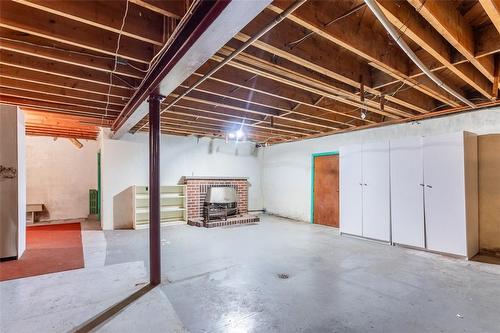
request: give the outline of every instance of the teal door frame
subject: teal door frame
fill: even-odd
[[[101,153],[102,152],[98,151],[97,156],[97,160],[98,186],[98,190],[97,188],[98,193],[97,198],[98,196],[97,202],[98,216],[98,220],[101,221]]]
[[[314,193],[315,165],[315,158],[318,157],[324,156],[339,155],[339,151],[329,151],[331,152],[313,153],[311,156],[311,186],[310,215],[310,223],[314,223]]]

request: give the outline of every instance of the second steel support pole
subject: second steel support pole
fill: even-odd
[[[149,188],[149,227],[150,249],[150,283],[154,286],[161,283],[161,251],[160,218],[160,112],[161,96],[151,94],[149,98]]]

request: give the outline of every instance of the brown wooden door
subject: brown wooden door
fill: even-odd
[[[339,164],[338,155],[314,156],[314,223],[328,226],[339,227]]]

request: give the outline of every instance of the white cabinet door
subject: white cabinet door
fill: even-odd
[[[363,193],[363,236],[369,238],[385,241],[390,241],[390,175],[389,142],[380,142],[376,143],[363,144],[362,163]]]
[[[340,157],[340,231],[343,233],[362,236],[362,188],[361,184],[362,178],[362,172],[361,168],[362,158],[362,149],[361,145],[354,145],[341,148],[339,153]]]
[[[453,133],[438,136],[424,137],[424,146],[423,150],[424,160],[425,206],[426,228],[427,248],[436,251],[466,256],[466,244],[465,197],[464,176],[464,160],[463,133]]]
[[[391,198],[392,242],[400,244],[425,248],[424,209],[423,166],[422,137],[410,137],[396,140],[391,140],[390,145],[390,170]]]

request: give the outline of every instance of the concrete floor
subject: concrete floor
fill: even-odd
[[[139,331],[184,332],[500,332],[500,266],[461,260],[337,235],[336,229],[263,215],[261,224],[211,229],[198,228],[183,225],[162,228],[162,261],[164,280],[161,286],[152,290],[99,327],[99,331],[114,332]],[[147,279],[148,231],[113,231],[83,230],[86,265],[84,269],[0,283],[1,301],[0,332],[62,332],[80,327],[143,286]],[[288,274],[288,279],[280,279],[277,274]]]

